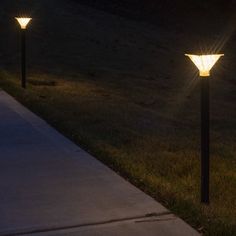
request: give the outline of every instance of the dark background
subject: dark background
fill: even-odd
[[[75,1],[101,9],[125,16],[140,20],[145,20],[153,23],[158,24],[156,20],[161,19],[166,21],[166,23],[173,23],[179,20],[182,20],[193,23],[194,21],[197,23],[200,17],[204,19],[209,19],[213,16],[218,16],[218,20],[222,20],[230,16],[234,12],[235,4],[233,0],[186,0],[180,0],[176,1],[170,0],[110,0],[73,0]],[[163,21],[158,23],[161,24]]]

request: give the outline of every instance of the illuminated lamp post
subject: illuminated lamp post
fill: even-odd
[[[209,86],[210,71],[218,60],[225,55],[221,54],[202,55],[198,55],[184,54],[189,57],[198,69],[200,74],[201,84],[201,202],[209,205],[209,176],[210,162],[209,158],[210,154],[209,145],[210,141],[209,128]]]
[[[17,20],[21,28],[21,68],[22,78],[21,82],[22,88],[26,88],[26,31],[28,23],[30,22],[32,18],[18,17],[14,18]]]

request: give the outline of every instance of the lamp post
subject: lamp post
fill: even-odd
[[[210,72],[213,67],[218,60],[225,55],[221,54],[202,55],[198,55],[184,54],[189,57],[198,69],[199,71],[201,82],[201,202],[209,205],[209,182],[210,156],[210,152],[209,148],[210,144],[209,125],[209,84]]]
[[[21,28],[21,71],[22,75],[21,82],[22,88],[26,88],[26,31],[28,23],[31,21],[31,18],[20,17],[16,17],[16,19],[18,22]]]

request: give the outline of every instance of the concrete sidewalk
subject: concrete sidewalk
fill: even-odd
[[[199,234],[184,222],[173,215],[161,205],[126,181],[60,134],[46,123],[21,105],[4,92],[0,90],[0,236],[28,235],[91,236],[170,236],[194,236]]]

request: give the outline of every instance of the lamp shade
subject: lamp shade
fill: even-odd
[[[198,69],[201,77],[206,77],[210,76],[210,72],[213,67],[218,60],[223,56],[225,55],[223,54],[216,54],[204,55],[200,55],[184,54],[191,59],[191,60],[195,65]]]
[[[26,28],[28,24],[32,19],[32,18],[18,17],[14,18],[17,20],[21,27],[21,29],[26,29]]]

